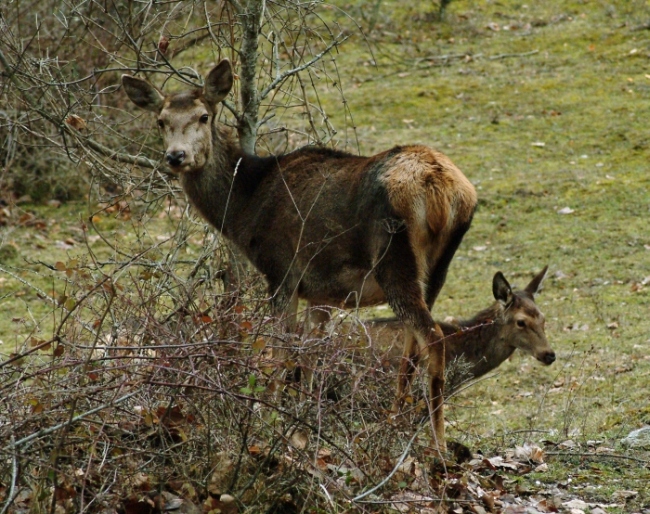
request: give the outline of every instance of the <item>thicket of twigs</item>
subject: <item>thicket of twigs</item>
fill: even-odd
[[[394,466],[413,432],[385,424],[393,388],[393,376],[386,367],[386,356],[363,349],[363,328],[357,323],[346,329],[348,335],[308,337],[301,352],[277,330],[276,321],[265,316],[263,306],[257,307],[235,295],[222,293],[202,270],[193,278],[177,276],[177,266],[139,266],[128,263],[107,273],[94,263],[57,263],[53,275],[65,284],[65,295],[56,298],[56,328],[51,339],[30,338],[22,351],[0,366],[2,388],[0,493],[5,511],[20,512],[155,512],[162,502],[169,507],[182,497],[186,509],[194,505],[208,513],[234,498],[230,511],[298,512],[309,504],[325,511],[381,481]],[[299,363],[317,362],[313,391],[309,392],[303,382],[286,382],[284,377]],[[271,347],[287,349],[286,361],[272,358]]]

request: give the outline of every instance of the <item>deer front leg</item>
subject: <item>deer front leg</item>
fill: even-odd
[[[271,310],[273,317],[281,321],[283,328],[283,332],[295,332],[297,325],[297,311],[299,299],[296,288],[287,287],[285,284],[273,290],[270,300]]]
[[[312,337],[312,333],[321,338],[325,330],[325,325],[331,320],[331,307],[327,306],[319,306],[315,307],[310,301],[308,304],[308,314],[306,318],[304,333]],[[301,359],[300,365],[301,377],[303,384],[301,388],[301,399],[305,400],[308,393],[313,392],[313,371],[317,363],[317,357],[314,357],[313,352],[307,352]]]
[[[433,427],[433,437],[435,445],[442,453],[446,450],[444,418],[444,378],[445,356],[444,336],[441,329],[433,320],[428,310],[419,310],[420,322],[413,323],[411,328],[417,348],[410,351],[416,355],[418,359],[426,359],[428,375],[428,405]],[[409,377],[405,376],[402,383],[402,387],[408,386]],[[400,391],[398,381],[398,396],[401,392],[403,399],[404,391]],[[406,322],[408,323],[408,316]]]
[[[287,345],[292,343],[297,326],[297,311],[299,299],[297,293],[297,288],[290,288],[285,283],[275,289],[270,288],[272,295],[270,299],[271,312],[275,322],[279,320],[280,326],[277,330],[273,345],[271,347],[271,359],[280,371],[279,376],[279,384],[284,383],[287,379],[286,366],[288,359]],[[278,386],[277,380],[275,386],[278,392],[282,390],[283,386]]]

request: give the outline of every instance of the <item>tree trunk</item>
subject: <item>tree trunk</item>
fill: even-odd
[[[259,96],[256,81],[257,73],[258,43],[261,21],[264,14],[265,0],[248,0],[241,13],[241,18],[243,30],[243,35],[240,58],[241,58],[240,91],[242,103],[242,112],[239,122],[238,130],[241,147],[246,153],[254,154],[257,135],[259,103]]]

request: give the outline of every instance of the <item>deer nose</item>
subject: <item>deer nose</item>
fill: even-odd
[[[541,360],[545,365],[549,365],[553,363],[556,359],[555,353],[553,352],[548,352],[543,355]]]
[[[166,159],[169,165],[173,167],[180,166],[184,160],[186,155],[184,151],[172,151],[166,153]]]

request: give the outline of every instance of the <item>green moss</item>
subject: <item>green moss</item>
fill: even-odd
[[[7,244],[0,246],[0,264],[3,264],[11,262],[18,258],[19,253],[15,246]]]

